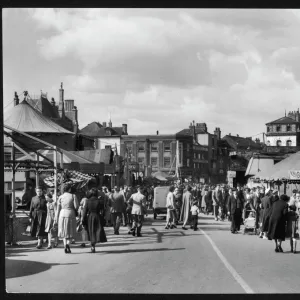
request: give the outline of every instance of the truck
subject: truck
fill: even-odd
[[[157,217],[157,215],[162,214],[167,214],[166,199],[169,192],[169,186],[163,186],[161,187],[156,187],[154,190],[153,212],[154,218],[155,220]]]

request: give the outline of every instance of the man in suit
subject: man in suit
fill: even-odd
[[[124,196],[122,192],[120,192],[120,188],[116,186],[115,186],[113,195],[111,193],[109,200],[110,212],[112,216],[112,220],[114,229],[114,233],[115,235],[119,235],[119,229],[121,221],[123,211],[124,207]]]
[[[240,230],[240,224],[242,212],[242,207],[243,205],[241,200],[237,195],[237,190],[235,189],[232,190],[233,194],[233,195],[229,197],[228,204],[228,215],[231,216],[231,233],[235,234],[236,233]]]
[[[216,221],[218,221],[219,220],[221,216],[219,216],[219,210],[220,206],[222,207],[223,202],[222,193],[220,189],[220,185],[217,185],[214,191],[213,190],[212,198],[213,202],[214,216]]]

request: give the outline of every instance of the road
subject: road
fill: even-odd
[[[72,254],[65,254],[62,247],[49,250],[37,250],[32,243],[27,245],[12,248],[6,247],[6,287],[8,292],[28,293],[170,293],[174,294],[187,293],[240,293],[300,293],[300,287],[298,279],[300,274],[300,251],[296,254],[290,253],[288,240],[283,245],[284,253],[275,253],[273,242],[260,239],[256,236],[239,234],[234,235],[229,232],[229,222],[215,222],[211,216],[205,216],[201,214],[199,218],[199,231],[182,230],[180,226],[176,229],[164,229],[165,221],[161,218],[154,220],[150,214],[143,229],[143,237],[138,238],[127,234],[127,229],[122,227],[119,236],[112,235],[112,228],[106,228],[108,242],[97,246],[95,254],[90,253],[90,248],[80,248],[79,244],[73,245]]]

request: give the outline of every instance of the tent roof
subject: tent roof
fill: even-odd
[[[289,179],[289,171],[292,170],[300,170],[300,150],[296,153],[291,155],[280,162],[276,164],[266,172],[261,173],[259,176],[260,179],[274,180]]]
[[[269,172],[269,170],[273,167],[274,163],[274,159],[270,157],[268,158],[254,158],[252,157],[249,162],[248,165],[245,175],[245,176],[252,175],[258,177],[264,172]]]
[[[74,134],[74,133],[65,129],[51,120],[50,118],[46,117],[41,113],[28,104],[26,100],[23,100],[20,104],[15,106],[5,114],[4,119],[4,124],[16,129],[20,131],[32,133],[34,132],[39,133],[55,133]]]

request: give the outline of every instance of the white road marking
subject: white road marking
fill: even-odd
[[[251,288],[243,279],[231,265],[224,256],[213,241],[203,230],[199,228],[200,230],[205,236],[208,240],[212,246],[212,247],[219,257],[220,259],[229,271],[234,278],[238,283],[245,291],[245,292],[249,294],[253,294],[254,292]]]

